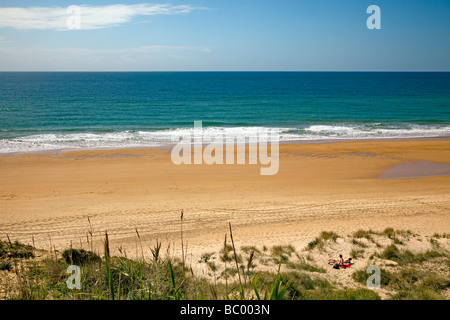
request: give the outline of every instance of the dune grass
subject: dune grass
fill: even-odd
[[[60,252],[39,250],[29,245],[8,241],[0,241],[0,279],[1,299],[19,299],[42,300],[56,299],[95,300],[133,300],[260,299],[279,300],[283,299],[314,300],[380,300],[378,292],[365,288],[368,275],[364,269],[347,270],[353,283],[348,287],[333,281],[330,275],[337,270],[326,269],[315,264],[317,257],[334,244],[340,236],[333,232],[323,232],[317,237],[300,253],[292,245],[275,245],[271,247],[244,246],[237,250],[230,225],[229,239],[226,234],[222,249],[217,252],[206,252],[196,261],[206,272],[194,272],[187,259],[187,250],[183,250],[182,259],[170,253],[169,246],[165,252],[157,239],[155,245],[148,247],[150,258],[145,258],[141,243],[141,258],[129,259],[124,251],[120,250],[121,256],[111,256],[108,234],[104,233],[104,245],[102,255],[89,250],[71,248]],[[370,253],[372,258],[397,262],[393,267],[381,268],[381,286],[388,291],[389,299],[445,299],[445,291],[450,289],[450,278],[444,273],[423,271],[414,267],[423,263],[439,263],[450,268],[448,251],[436,247],[420,253],[413,253],[394,241],[397,237],[403,242],[413,235],[409,231],[401,232],[388,228],[381,232],[358,230],[346,240],[355,246],[350,253],[353,258],[364,256],[367,250],[377,250]],[[66,284],[69,275],[65,271],[73,263],[81,268],[81,289],[71,291]],[[374,236],[392,239],[392,244],[380,249],[376,246]],[[373,239],[368,243],[360,242],[361,238]],[[89,248],[93,248],[91,236]]]
[[[27,259],[32,258],[34,257],[33,248],[32,246],[23,244],[16,241],[12,242],[10,240],[8,235],[8,242],[0,241],[0,259],[9,258],[23,258]]]
[[[323,231],[320,235],[313,240],[314,241],[309,242],[306,249],[308,250],[312,250],[316,248],[321,252],[324,248],[328,240],[329,241],[336,242],[336,240],[340,237],[335,233],[334,232]]]
[[[315,266],[304,261],[301,261],[297,262],[289,262],[286,264],[287,268],[291,269],[308,271],[311,272],[322,273],[326,273],[326,271],[324,268],[318,267]]]
[[[408,250],[401,250],[394,244],[388,246],[380,253],[376,255],[380,258],[397,262],[400,266],[416,263],[420,263],[434,258],[443,257],[448,257],[448,254],[435,250],[430,250],[420,253],[415,254]]]

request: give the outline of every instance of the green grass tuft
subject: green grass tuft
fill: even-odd
[[[88,251],[86,251],[83,249],[69,249],[62,252],[62,256],[66,263],[71,264],[79,265],[83,265],[93,263],[97,263],[101,262],[101,257],[96,254],[92,252]]]
[[[379,257],[383,259],[391,260],[396,262],[400,265],[405,265],[413,263],[420,263],[440,257],[444,257],[448,255],[446,254],[435,250],[431,250],[421,253],[415,254],[408,250],[399,250],[396,245],[392,244],[384,249],[381,253],[377,255]]]
[[[325,232],[321,232],[321,234],[312,241],[307,244],[306,250],[312,250],[316,248],[320,251],[324,249],[326,241],[331,241],[336,242],[336,240],[340,237],[336,234],[337,233],[324,231]]]
[[[321,273],[326,273],[326,270],[322,268],[314,266],[314,265],[302,261],[294,263],[292,262],[287,263],[287,267],[290,269],[301,270],[312,272]]]
[[[20,259],[24,258],[27,259],[34,258],[34,251],[33,253],[34,248],[32,246],[23,244],[18,242],[17,241],[8,243],[0,240],[0,259],[7,259],[5,258],[12,259]]]

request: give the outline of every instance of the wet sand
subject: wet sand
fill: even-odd
[[[407,162],[396,165],[388,169],[380,175],[380,178],[388,179],[409,178],[431,177],[434,176],[450,176],[450,164],[446,163],[440,163],[424,161],[417,161],[415,162]]]
[[[358,141],[312,144],[280,144],[280,161],[278,174],[271,176],[260,176],[261,165],[174,165],[171,161],[170,150],[156,149],[96,150],[67,152],[58,154],[29,154],[0,156],[0,238],[20,241],[49,249],[50,243],[59,250],[70,246],[88,249],[87,238],[88,230],[92,228],[94,239],[94,250],[101,251],[103,234],[107,230],[114,255],[120,247],[132,255],[136,254],[137,242],[136,227],[140,234],[145,255],[150,255],[149,247],[153,246],[157,239],[163,242],[163,249],[170,244],[174,254],[180,251],[180,211],[184,210],[183,230],[189,254],[196,255],[221,248],[230,221],[237,246],[289,244],[302,248],[322,231],[333,231],[344,235],[360,229],[382,230],[387,227],[412,230],[428,235],[450,231],[450,176],[446,168],[450,165],[450,140],[410,140],[406,141]],[[398,165],[407,167],[399,177],[391,172],[399,172]]]

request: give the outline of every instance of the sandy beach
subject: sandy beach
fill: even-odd
[[[445,170],[450,163],[450,140],[408,140],[404,141],[360,141],[307,144],[280,144],[280,162],[278,175],[260,176],[260,165],[174,165],[171,161],[169,149],[136,149],[75,151],[56,154],[27,154],[0,156],[0,233],[2,239],[6,237],[46,249],[52,245],[58,250],[70,246],[88,249],[87,233],[92,227],[95,249],[101,251],[104,232],[108,232],[113,253],[120,247],[133,256],[136,252],[137,240],[136,227],[140,234],[145,254],[150,255],[148,248],[158,240],[176,253],[180,250],[180,211],[184,211],[183,231],[189,254],[198,255],[221,247],[230,221],[237,246],[288,244],[301,248],[322,231],[332,231],[345,235],[360,229],[382,230],[388,227],[411,230],[426,235],[450,231],[450,172]],[[388,173],[397,165],[413,164],[427,164],[402,170],[402,179]],[[433,172],[433,163],[439,163],[439,168]]]

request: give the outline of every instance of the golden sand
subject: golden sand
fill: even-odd
[[[87,232],[92,227],[96,247],[100,252],[103,233],[108,231],[112,251],[121,247],[134,254],[137,244],[136,227],[140,234],[145,254],[150,254],[148,247],[153,246],[157,239],[171,246],[171,250],[180,250],[180,211],[184,210],[183,230],[189,254],[216,250],[221,247],[230,221],[237,246],[291,244],[297,247],[303,247],[322,231],[332,231],[345,235],[360,229],[382,230],[388,227],[413,230],[425,234],[450,232],[450,176],[403,179],[379,179],[382,173],[397,164],[419,161],[450,163],[450,140],[371,141],[280,145],[280,161],[278,174],[273,176],[260,176],[260,165],[175,165],[171,162],[170,150],[142,149],[79,151],[56,154],[29,154],[0,156],[0,232],[2,240],[8,234],[11,239],[35,245],[41,248],[49,248],[50,242],[59,250],[70,246],[87,248]]]

